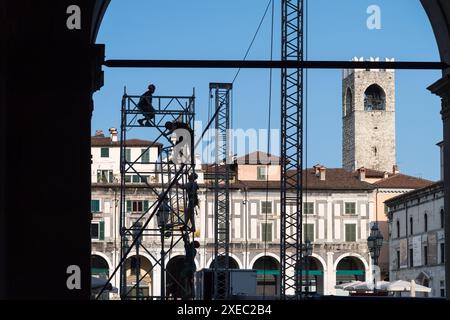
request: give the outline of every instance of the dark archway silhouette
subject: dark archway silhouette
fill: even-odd
[[[336,284],[340,284],[349,282],[354,281],[365,281],[366,277],[364,263],[360,259],[356,257],[349,256],[344,258],[339,261],[336,270]]]
[[[257,270],[257,295],[266,296],[277,296],[279,293],[278,286],[279,288],[280,274],[280,265],[278,261],[274,257],[268,256],[264,256],[257,259],[253,265],[252,269]]]

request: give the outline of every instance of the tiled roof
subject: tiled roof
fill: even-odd
[[[265,152],[258,151],[251,153],[238,158],[236,160],[238,164],[256,164],[254,165],[261,164],[279,164],[281,158],[267,153]]]
[[[315,175],[315,169],[309,169],[303,172],[303,176],[304,190],[372,190],[376,188],[369,183],[360,180],[351,172],[339,168],[337,169],[326,169],[325,180],[320,180],[320,177]],[[251,189],[264,189],[268,186],[269,189],[280,189],[281,185],[280,181],[270,181],[268,182],[263,180],[259,181],[244,181],[240,180],[229,186],[233,188],[242,188],[247,187]]]
[[[91,136],[91,146],[94,147],[120,147],[120,141],[116,142],[112,142],[110,137],[97,136],[93,136],[92,138]],[[147,147],[152,145],[156,147],[163,146],[160,143],[147,140],[135,139],[129,139],[127,140],[126,141],[126,146],[131,147]]]
[[[390,188],[413,189],[417,189],[427,187],[435,182],[427,180],[420,178],[418,178],[402,174],[399,173],[391,176],[385,179],[377,181],[374,185],[380,188]]]
[[[366,178],[378,178],[383,179],[385,176],[385,172],[367,168],[365,168],[366,172]],[[355,176],[359,176],[359,172],[355,170],[354,174]],[[393,173],[391,172],[389,172],[387,173],[388,177],[393,175]]]

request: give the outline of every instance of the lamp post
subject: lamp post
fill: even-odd
[[[132,236],[136,241],[136,263],[135,267],[136,283],[136,300],[140,300],[140,268],[141,270],[140,261],[139,248],[141,241],[141,236],[139,236],[139,232],[141,227],[141,223],[136,223],[133,232]]]
[[[303,245],[303,256],[306,268],[305,269],[305,275],[307,280],[306,293],[310,292],[309,291],[310,286],[309,275],[309,269],[308,271],[309,263],[309,257],[312,256],[313,246],[310,240],[306,240],[304,244]]]
[[[374,223],[371,229],[370,235],[367,240],[368,242],[368,247],[372,257],[373,261],[373,277],[374,287],[373,291],[375,294],[376,290],[376,286],[375,267],[378,263],[378,260],[380,253],[381,248],[383,244],[383,237],[378,227],[378,222]]]

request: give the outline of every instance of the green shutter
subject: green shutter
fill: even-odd
[[[131,200],[127,200],[126,203],[126,212],[131,212],[132,210],[132,204]]]
[[[109,157],[109,148],[101,148],[101,157],[103,158],[107,157],[105,158]]]
[[[147,211],[149,207],[149,203],[148,200],[144,200],[143,203],[143,209],[145,213]]]
[[[304,227],[304,235],[305,233],[304,239],[305,241],[308,240],[312,242],[314,241],[314,224],[305,224]]]
[[[148,163],[150,162],[149,151],[150,150],[145,149],[141,149],[142,156],[141,158],[141,162],[144,163]]]
[[[138,175],[134,175],[132,176],[133,182],[134,183],[139,183],[140,181],[140,177]]]
[[[346,224],[345,227],[345,238],[346,242],[352,242],[356,241],[356,225],[354,224]]]
[[[113,175],[113,171],[109,171],[109,181],[107,182],[112,183],[113,183],[114,180]]]
[[[130,162],[131,160],[131,149],[126,149],[125,152],[125,160]]]
[[[104,240],[104,221],[100,221],[99,224],[99,240]]]
[[[91,212],[100,212],[100,200],[91,200]]]
[[[101,183],[102,182],[101,171],[102,170],[97,170],[97,183]]]

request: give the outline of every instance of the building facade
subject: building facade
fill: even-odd
[[[445,249],[444,226],[444,197],[443,182],[438,182],[427,187],[413,191],[386,201],[389,211],[390,246],[390,268],[391,280],[414,280],[420,284],[431,288],[430,297],[445,297]]]

